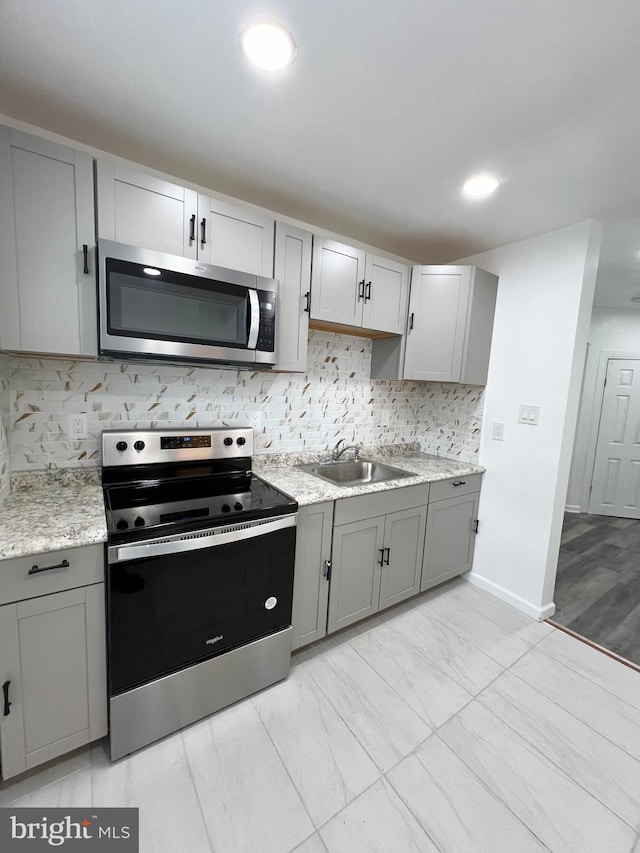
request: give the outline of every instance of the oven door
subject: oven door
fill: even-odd
[[[100,353],[113,355],[124,354],[192,361],[256,362],[275,363],[274,335],[276,290],[258,288],[276,286],[276,282],[252,275],[161,253],[138,249],[102,240],[99,245],[101,261],[100,292]]]
[[[290,514],[273,519],[226,526],[204,531],[108,548],[108,633],[109,691],[113,696],[288,627],[291,623],[296,527],[297,514]]]

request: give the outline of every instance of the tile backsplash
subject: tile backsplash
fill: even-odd
[[[133,428],[179,428],[242,424],[255,426],[255,454],[319,451],[332,447],[339,437],[368,446],[419,441],[424,451],[477,462],[483,393],[481,387],[407,381],[374,381],[370,380],[371,340],[311,330],[309,337],[308,370],[306,374],[259,372],[150,363],[69,360],[12,356],[9,365],[11,467],[15,471],[100,465],[100,436],[102,429]],[[69,415],[87,412],[88,438],[73,440],[69,438]],[[0,404],[8,393],[0,370]],[[0,438],[0,470],[7,453]]]
[[[9,428],[11,409],[9,383],[9,357],[0,352],[0,502],[8,494],[10,486]]]

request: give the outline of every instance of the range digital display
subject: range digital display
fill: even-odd
[[[193,436],[186,435],[182,436],[161,436],[161,449],[179,449],[202,448],[207,448],[211,447],[211,435],[205,435]]]

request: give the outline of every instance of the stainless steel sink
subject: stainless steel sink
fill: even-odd
[[[354,461],[343,461],[309,464],[301,464],[296,467],[319,478],[337,485],[352,486],[416,476],[410,472],[404,471],[379,462],[364,460],[356,460]]]

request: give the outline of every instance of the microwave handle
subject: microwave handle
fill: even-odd
[[[247,348],[250,349],[255,349],[257,344],[260,320],[260,311],[259,300],[257,291],[253,289],[249,289],[248,293],[249,297],[250,315],[250,321]]]

